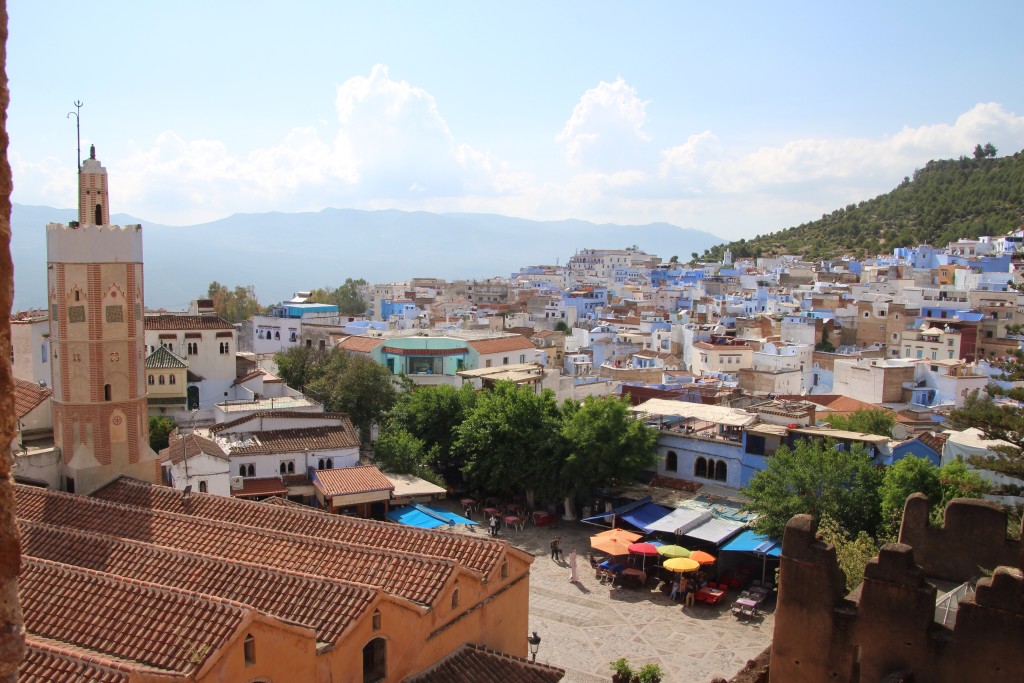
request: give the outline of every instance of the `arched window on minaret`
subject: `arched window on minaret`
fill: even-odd
[[[95,225],[103,225],[103,220],[102,205],[98,203],[95,207]]]

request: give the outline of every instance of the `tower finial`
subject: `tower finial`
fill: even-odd
[[[81,172],[81,152],[80,129],[80,110],[84,103],[77,100],[73,103],[77,111],[68,113],[66,119],[73,115],[76,117],[77,152],[78,169],[79,175]]]
[[[96,158],[96,154],[95,145],[91,143],[90,148],[90,159],[94,159]]]

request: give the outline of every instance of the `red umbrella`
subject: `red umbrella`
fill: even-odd
[[[631,544],[628,549],[631,554],[636,554],[642,556],[642,568],[645,569],[646,557],[650,556],[657,557],[658,555],[657,547],[649,543],[644,543],[640,542]]]

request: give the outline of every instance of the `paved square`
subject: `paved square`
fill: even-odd
[[[750,621],[740,621],[730,613],[734,594],[717,606],[696,605],[684,608],[654,588],[653,580],[643,589],[602,586],[588,562],[589,537],[602,529],[591,525],[559,520],[557,528],[527,525],[524,530],[502,529],[499,537],[536,556],[530,576],[530,627],[542,637],[538,661],[566,669],[565,681],[572,683],[606,683],[611,680],[610,662],[623,656],[636,668],[651,661],[660,665],[664,671],[663,683],[708,683],[716,676],[731,677],[770,644],[774,622],[772,613]],[[577,547],[579,584],[570,584],[568,559],[573,546]],[[555,534],[562,536],[563,560],[557,563],[550,559],[550,541]],[[488,533],[482,526],[469,533]]]

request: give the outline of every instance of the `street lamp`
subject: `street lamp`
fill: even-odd
[[[529,648],[531,656],[531,661],[535,663],[541,641],[541,637],[534,630],[528,640]]]

